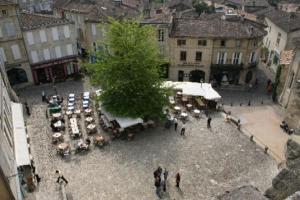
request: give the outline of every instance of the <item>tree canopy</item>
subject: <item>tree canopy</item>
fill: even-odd
[[[161,58],[157,44],[156,31],[152,26],[141,26],[138,22],[129,20],[119,21],[111,20],[107,32],[105,42],[106,50],[97,52],[98,60],[93,64],[86,64],[85,66],[91,75],[91,79],[93,83],[100,86],[103,90],[100,99],[103,104],[108,111],[118,116],[134,117],[149,118],[162,116],[163,107],[168,104],[168,90],[161,87],[162,80],[160,77],[160,66],[165,63]]]
[[[204,2],[200,1],[194,1],[193,7],[194,5],[195,10],[198,14],[199,16],[203,13],[214,13],[215,11],[214,7],[212,6],[210,6]]]

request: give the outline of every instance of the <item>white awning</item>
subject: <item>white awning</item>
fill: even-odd
[[[121,128],[125,128],[141,123],[143,123],[143,120],[140,118],[135,118],[137,119],[125,117],[117,117],[113,115],[107,111],[106,111],[104,107],[102,105],[101,110],[101,112],[107,117],[109,121],[113,121],[113,120],[117,121],[117,122]]]
[[[174,89],[178,89],[182,90],[182,94],[184,95],[193,96],[201,96],[208,100],[216,100],[221,99],[221,96],[212,88],[211,84],[206,83],[188,82],[179,82],[165,81],[163,85],[165,87],[173,87]]]
[[[26,132],[24,121],[22,104],[18,103],[12,103],[14,102],[11,103],[12,111],[13,126],[14,132],[14,141],[15,149],[16,163],[18,167],[26,165],[30,165],[30,159],[28,147]]]

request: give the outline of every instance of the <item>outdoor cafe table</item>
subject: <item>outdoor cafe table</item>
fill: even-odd
[[[61,117],[61,113],[54,113],[52,116],[55,118],[60,118]]]
[[[52,137],[53,140],[57,141],[62,139],[62,134],[59,132],[57,132],[53,134]]]
[[[178,91],[176,94],[179,96],[183,95],[181,94],[183,93]]]
[[[188,104],[186,105],[188,110],[191,110],[192,106],[192,104]]]
[[[62,123],[61,121],[56,121],[58,122],[54,123],[54,127],[57,128],[61,128],[63,124]]]
[[[88,114],[92,112],[92,109],[88,108],[89,109],[85,109],[84,112]]]
[[[74,110],[74,106],[69,106],[68,109],[69,111]]]
[[[71,118],[70,120],[70,124],[71,130],[73,135],[79,135],[79,130],[77,122],[77,119],[75,118]]]
[[[69,110],[67,112],[66,110],[66,115],[69,115],[67,116],[72,115],[73,112]]]
[[[76,109],[74,113],[77,115],[78,115],[82,112],[78,109],[77,110]]]
[[[74,106],[74,102],[68,102],[68,107]]]
[[[91,123],[93,120],[93,118],[91,117],[87,117],[85,120],[86,122]]]
[[[180,116],[183,118],[181,119],[186,119],[188,116],[188,114],[184,112],[182,112]]]
[[[200,110],[196,109],[192,112],[194,112],[194,116],[197,117],[199,117],[200,113]]]
[[[71,98],[69,98],[68,101],[70,102],[74,102],[75,100],[75,98],[73,97]]]
[[[75,94],[71,93],[70,95],[69,93],[69,98],[74,98],[75,96]]]
[[[96,126],[95,124],[89,124],[87,127],[87,129],[92,130],[93,130],[97,127]]]
[[[176,111],[180,111],[181,108],[179,106],[175,106],[174,108]]]
[[[175,104],[175,101],[173,100],[169,100],[170,104]]]
[[[66,143],[61,143],[58,145],[58,149],[64,151],[68,149],[68,144]]]

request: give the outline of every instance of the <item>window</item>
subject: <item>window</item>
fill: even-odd
[[[44,49],[43,51],[45,61],[46,60],[50,60],[51,58],[49,49]]]
[[[198,46],[206,46],[207,45],[207,41],[205,40],[198,40]]]
[[[2,10],[2,15],[5,16],[7,15],[7,11],[6,10]]]
[[[162,13],[162,9],[157,9],[156,12],[156,14],[161,14]]]
[[[4,50],[1,46],[0,49],[0,55],[4,62],[8,61],[7,60]]]
[[[16,43],[15,45],[13,45],[12,44],[11,49],[13,53],[13,56],[15,60],[20,59],[21,59],[21,55],[19,47]]]
[[[158,31],[158,41],[163,42],[164,40],[164,30],[160,29]]]
[[[232,64],[239,64],[240,62],[240,57],[241,53],[239,52],[234,52],[232,56]]]
[[[236,40],[236,47],[241,47],[241,40]]]
[[[74,67],[72,63],[68,63],[67,66],[67,74],[70,75],[74,73]]]
[[[226,63],[226,59],[227,53],[225,52],[219,52],[217,56],[217,64],[225,64]]]
[[[277,46],[279,46],[281,37],[281,33],[278,32],[276,43]]]
[[[226,45],[226,41],[225,40],[221,40],[220,42],[220,46],[225,47]]]
[[[42,44],[43,42],[47,42],[47,39],[45,30],[40,30],[39,32]]]
[[[53,27],[52,30],[52,36],[54,41],[57,40],[59,40],[58,31],[57,27]]]
[[[60,46],[56,46],[55,49],[56,58],[58,58],[62,57],[62,54]]]
[[[1,26],[0,27],[0,38],[4,37],[3,36],[3,34]]]
[[[5,28],[7,35],[7,36],[12,37],[16,36],[16,33],[15,28],[13,23],[5,23]]]
[[[196,52],[196,61],[201,61],[202,59],[202,52]]]
[[[179,46],[186,45],[186,40],[177,40],[177,45]]]
[[[33,63],[37,63],[39,61],[37,51],[35,50],[33,51],[31,51],[31,55],[32,61]]]
[[[64,34],[65,38],[70,38],[70,33],[69,26],[67,25],[63,27]]]
[[[69,45],[66,45],[67,50],[67,54],[68,56],[73,55],[73,51],[72,44],[67,44]]]
[[[292,71],[291,78],[289,84],[289,88],[291,88],[294,80],[295,73],[293,72]]]
[[[251,52],[250,57],[249,63],[250,61],[250,63],[254,63],[255,61],[255,52]]]
[[[186,61],[187,54],[186,51],[181,51],[180,54],[180,61]]]
[[[27,32],[26,35],[28,44],[30,45],[34,44],[34,42],[33,33],[31,32]]]
[[[96,35],[96,33],[97,35],[96,24],[92,24],[92,35]]]

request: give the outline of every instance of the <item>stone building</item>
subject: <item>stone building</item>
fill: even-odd
[[[262,29],[245,21],[240,19],[236,20],[228,20],[223,18],[218,15],[205,15],[200,18],[195,19],[181,18],[174,19],[171,31],[169,47],[170,51],[170,62],[169,79],[175,81],[193,81],[200,82],[201,80],[207,82],[214,79],[220,84],[240,84],[249,83],[253,78],[253,70],[256,66],[258,56],[262,39],[265,33]]]
[[[251,13],[264,9],[270,6],[267,0],[224,0],[223,3],[223,4],[234,7],[240,10],[242,10],[246,12]]]
[[[14,152],[15,154],[14,145],[14,133],[12,113],[12,109],[11,104],[12,100],[17,100],[15,95],[9,83],[4,65],[2,58],[0,58],[0,199],[14,199],[18,200],[22,198],[20,190],[20,183],[18,175],[17,170],[16,162]]]
[[[76,40],[76,32],[74,22],[67,19],[63,19],[55,17],[25,13],[21,13],[20,20],[21,28],[23,32],[26,49],[28,54],[29,60],[33,75],[33,79],[36,84],[63,80],[77,73],[79,69],[77,59],[77,53],[78,55]]]
[[[267,26],[266,30],[268,34],[264,38],[263,43],[264,41],[264,45],[268,50],[269,54],[268,55],[267,62],[275,74],[279,65],[279,61],[281,53],[286,50],[290,50],[293,49],[293,38],[299,37],[300,31],[300,13],[288,13],[283,11],[272,9],[267,9],[266,12],[259,14],[258,18],[264,16],[264,21]]]
[[[135,0],[128,1],[116,0],[113,1],[109,0],[98,1],[88,0],[84,1],[78,0],[71,0],[66,2],[56,1],[54,5],[54,15],[71,20],[75,22],[75,27],[77,35],[77,39],[79,50],[81,55],[85,56],[89,53],[92,55],[95,50],[96,50],[102,47],[98,42],[102,40],[105,34],[105,25],[107,24],[109,16],[115,19],[133,18],[137,18],[140,14],[139,8],[139,4],[131,3]]]
[[[286,114],[285,119],[292,128],[297,129],[300,131],[300,120],[299,122],[300,116],[300,38],[293,39],[295,46],[294,50],[292,50],[288,51],[289,55],[289,57],[286,62],[281,63],[287,68],[287,74],[286,76],[282,93],[279,99],[279,103],[285,108],[286,108]]]
[[[31,13],[51,14],[52,14],[53,0],[17,0],[20,7],[20,9],[29,11]]]
[[[22,34],[18,20],[19,16],[18,5],[11,0],[2,0],[0,3],[1,11],[0,16],[0,53],[4,61],[9,80],[12,86],[17,87],[22,87],[29,84],[33,82],[32,74],[30,68]]]
[[[278,2],[277,8],[283,11],[288,12],[299,12],[300,10],[300,1],[298,0],[282,0]]]

